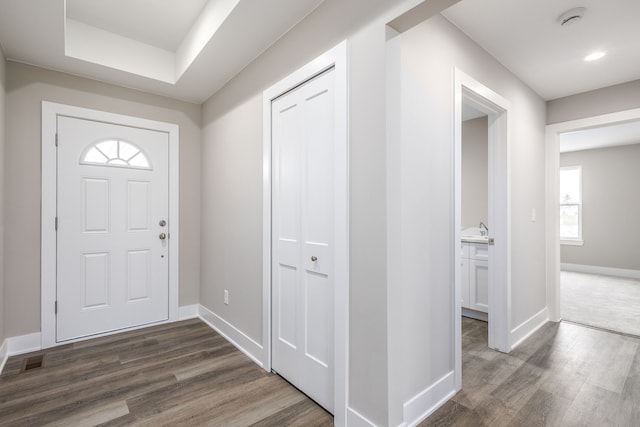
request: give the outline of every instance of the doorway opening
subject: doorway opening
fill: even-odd
[[[640,337],[640,261],[637,256],[640,251],[640,225],[637,221],[640,211],[640,205],[627,195],[633,194],[635,187],[640,180],[640,172],[637,167],[637,160],[640,156],[640,120],[632,120],[601,125],[559,133],[558,197],[554,203],[558,205],[560,280],[560,315],[563,320]]]
[[[454,205],[454,230],[455,252],[454,326],[455,381],[457,390],[462,387],[462,314],[487,321],[487,347],[508,353],[511,349],[510,334],[510,220],[508,149],[509,143],[508,135],[510,102],[460,70],[455,69],[454,141]],[[486,167],[477,165],[476,175],[486,173],[486,222],[479,218],[477,225],[474,220],[484,215],[484,195],[479,195],[485,187],[476,179],[481,188],[465,188],[478,198],[478,203],[473,203],[471,197],[467,197],[466,212],[463,197],[463,175],[469,175],[463,169],[463,131],[464,115],[468,118],[477,115],[478,126],[486,136]],[[486,121],[486,132],[482,130]]]
[[[547,265],[547,303],[551,320],[556,322],[562,320],[561,275],[560,214],[560,140],[562,135],[570,135],[571,133],[610,126],[622,125],[640,121],[640,108],[618,112],[606,114],[549,125],[546,128],[546,219]],[[594,270],[592,266],[582,267],[582,273],[593,274],[604,273],[608,275],[623,273],[629,275],[637,275],[638,271],[633,269],[617,268],[609,269],[598,261]],[[622,226],[625,224],[616,224],[610,220],[605,234],[612,234],[609,227]],[[628,209],[629,199],[620,199],[622,208]],[[586,235],[581,237],[585,246],[590,242]],[[629,233],[628,229],[620,231]],[[568,259],[565,256],[565,265]],[[609,191],[617,191],[613,188]]]

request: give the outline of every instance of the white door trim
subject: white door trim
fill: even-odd
[[[561,320],[560,279],[560,250],[559,227],[559,169],[560,165],[559,134],[617,123],[640,120],[640,108],[622,111],[548,125],[546,126],[545,145],[545,167],[546,221],[546,240],[547,306],[550,320],[556,322]]]
[[[460,251],[461,231],[461,177],[462,127],[462,104],[463,100],[489,115],[489,176],[490,194],[488,218],[490,227],[489,236],[495,239],[497,245],[489,247],[489,285],[488,289],[489,347],[505,352],[511,351],[511,252],[510,173],[510,126],[511,105],[509,101],[460,70],[456,68],[454,74],[454,226],[453,234],[454,244],[454,336],[454,365],[456,390],[462,387],[461,306],[461,283],[459,269],[461,257]]]
[[[57,209],[57,159],[56,146],[57,116],[65,116],[164,132],[169,135],[169,216],[168,223],[170,228],[169,249],[169,322],[179,320],[179,148],[179,125],[89,109],[44,101],[42,101],[42,126],[41,145],[42,149],[41,216],[41,330],[42,348],[52,347],[61,344],[56,342],[56,316],[55,312],[56,290],[56,259],[57,255],[56,242],[55,220]]]
[[[263,92],[263,290],[263,365],[267,372],[271,370],[271,237],[272,184],[271,173],[272,157],[271,122],[271,104],[274,99],[333,66],[335,70],[335,171],[334,208],[335,277],[334,284],[335,288],[334,367],[335,384],[334,397],[334,425],[343,427],[346,422],[348,387],[349,299],[349,258],[348,223],[349,219],[348,202],[348,106],[347,83],[348,79],[347,60],[347,44],[346,40],[275,84]]]

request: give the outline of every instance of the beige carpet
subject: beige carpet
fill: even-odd
[[[633,335],[640,336],[640,280],[561,271],[561,314],[563,319],[592,326]]]

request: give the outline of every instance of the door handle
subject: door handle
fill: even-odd
[[[161,240],[165,240],[167,237],[166,233],[162,232],[164,233],[160,233],[159,235],[159,239]]]
[[[316,256],[312,256],[311,259],[312,263],[313,262],[317,261],[317,257]]]

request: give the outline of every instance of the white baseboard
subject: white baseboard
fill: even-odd
[[[488,322],[488,315],[487,313],[469,309],[462,307],[461,311],[463,316],[482,321],[487,322]]]
[[[577,264],[561,263],[561,270],[564,271],[577,272],[581,273],[602,275],[620,277],[634,279],[640,279],[640,270],[636,270],[615,268],[596,266]]]
[[[199,317],[213,329],[250,358],[263,369],[265,365],[261,358],[264,353],[263,346],[223,319],[205,307],[201,305],[199,307]]]
[[[180,306],[179,309],[179,320],[185,320],[189,319],[198,318],[199,316],[199,305],[197,304],[192,304],[194,305]]]
[[[451,371],[435,383],[412,398],[403,404],[403,415],[404,421],[403,425],[410,427],[414,427],[424,420],[455,395],[455,378],[454,371]]]
[[[546,323],[549,321],[548,309],[545,306],[545,308],[533,316],[511,331],[511,340],[512,344],[511,349],[513,350]]]
[[[355,410],[351,408],[347,408],[347,420],[346,425],[350,427],[376,427],[376,424],[375,424],[359,413]]]
[[[8,346],[8,355],[10,356],[22,354],[41,350],[41,332],[34,333],[20,336],[13,337],[7,338]]]
[[[0,348],[0,374],[1,374],[7,361],[9,356],[8,351],[8,343],[6,339],[4,339]]]

